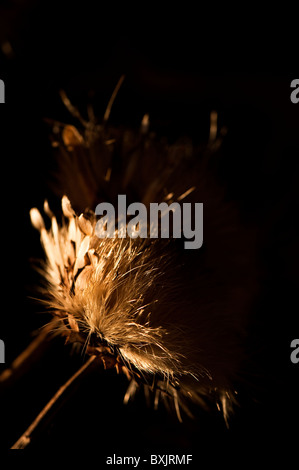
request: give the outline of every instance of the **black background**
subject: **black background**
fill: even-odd
[[[208,49],[209,37],[200,37],[200,22],[190,25],[193,12],[178,12],[176,21],[161,19],[158,11],[137,10],[135,18],[126,8],[108,12],[87,2],[77,8],[66,2],[32,1],[1,2],[0,19],[0,77],[6,84],[6,103],[0,106],[1,205],[2,269],[2,304],[0,320],[0,337],[6,344],[6,363],[10,363],[29,342],[32,334],[45,320],[38,307],[29,299],[36,277],[30,266],[30,258],[42,256],[37,234],[30,226],[28,214],[32,206],[42,207],[43,199],[52,195],[46,183],[53,165],[46,117],[68,122],[69,117],[59,98],[59,90],[63,88],[84,115],[87,102],[92,102],[97,116],[102,116],[113,89],[122,73],[126,77],[111,113],[112,123],[137,127],[144,113],[149,113],[152,127],[170,140],[187,134],[195,140],[208,139],[209,113],[214,109],[218,110],[219,123],[228,129],[223,151],[222,176],[228,185],[229,196],[239,203],[245,219],[261,228],[262,293],[257,300],[254,333],[258,347],[254,391],[244,392],[244,404],[237,411],[228,430],[218,415],[203,416],[199,423],[186,420],[182,426],[160,409],[156,412],[146,408],[142,399],[126,407],[121,404],[127,382],[111,373],[101,375],[88,386],[88,377],[45,429],[31,448],[63,449],[72,452],[87,448],[98,452],[99,463],[110,451],[124,455],[136,455],[150,451],[164,453],[168,450],[192,453],[197,461],[220,448],[230,456],[242,446],[247,455],[258,455],[262,448],[267,457],[291,454],[298,439],[298,418],[299,366],[290,362],[290,341],[298,336],[298,204],[299,106],[290,102],[290,82],[297,76],[239,75],[237,56],[234,73],[229,71],[224,48]],[[51,349],[40,364],[0,400],[1,448],[6,449],[15,441],[57,389],[81,363],[82,357],[69,357],[69,350],[56,339],[55,355]],[[209,54],[217,68],[211,69],[206,60]]]

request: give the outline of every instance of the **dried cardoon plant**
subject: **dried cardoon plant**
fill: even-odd
[[[196,147],[186,139],[170,145],[157,139],[149,131],[149,117],[144,116],[139,132],[115,128],[107,124],[115,92],[107,109],[102,124],[96,124],[93,119],[86,122],[62,92],[62,99],[72,114],[80,120],[79,128],[53,121],[53,146],[58,154],[58,189],[62,203],[62,217],[60,223],[45,201],[44,212],[50,220],[50,228],[36,207],[30,213],[32,224],[39,231],[46,258],[41,271],[45,284],[41,297],[53,314],[52,328],[55,333],[64,335],[68,342],[80,342],[86,354],[99,359],[106,369],[113,367],[125,374],[130,382],[125,398],[126,403],[140,385],[154,394],[156,405],[160,397],[172,400],[178,417],[181,421],[181,409],[188,413],[188,400],[203,406],[213,403],[221,410],[226,422],[235,400],[235,393],[245,354],[246,332],[251,303],[255,290],[254,233],[240,223],[238,211],[234,204],[225,201],[225,188],[218,182],[214,170],[224,132],[217,130],[217,113],[211,113],[210,138],[204,147]],[[204,245],[199,250],[185,250],[181,240],[117,238],[117,229],[114,237],[102,239],[95,234],[96,217],[93,209],[101,200],[115,203],[118,194],[126,194],[129,202],[140,201],[148,207],[151,202],[202,202],[204,206]]]

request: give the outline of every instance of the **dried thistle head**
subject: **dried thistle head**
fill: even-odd
[[[45,201],[44,211],[51,221],[49,230],[36,207],[30,213],[33,226],[39,230],[46,257],[43,274],[46,281],[45,300],[56,319],[56,331],[66,336],[67,340],[81,343],[87,354],[98,355],[106,368],[114,367],[124,372],[130,381],[125,401],[133,395],[139,382],[154,390],[156,396],[172,396],[179,419],[179,405],[189,412],[184,403],[186,398],[203,405],[211,399],[221,409],[226,420],[235,400],[235,382],[238,378],[244,355],[244,344],[251,300],[255,289],[254,278],[253,236],[251,232],[240,225],[236,208],[224,201],[224,189],[218,185],[209,168],[209,158],[219,149],[220,139],[216,137],[213,119],[213,137],[200,155],[188,140],[173,145],[157,143],[153,137],[145,134],[144,124],[139,134],[83,122],[84,130],[80,132],[72,126],[60,126],[60,138],[55,139],[54,146],[59,152],[59,175],[63,217],[60,225]],[[204,245],[202,250],[185,250],[175,240],[117,238],[117,228],[114,237],[101,239],[95,233],[97,219],[92,209],[98,202],[107,199],[115,203],[116,195],[125,193],[136,197],[146,205],[156,201],[179,201],[204,202]],[[78,213],[73,209],[70,200],[75,202]],[[64,193],[66,188],[70,201]]]
[[[62,208],[65,219],[63,225],[59,228],[56,218],[45,202],[45,212],[51,217],[51,228],[47,231],[41,215],[35,207],[30,213],[33,225],[40,231],[41,239],[47,258],[44,270],[44,276],[47,281],[48,303],[54,315],[60,320],[58,328],[61,333],[67,335],[69,339],[79,341],[84,344],[87,353],[100,355],[105,363],[105,354],[118,359],[117,366],[121,362],[130,368],[130,364],[142,372],[159,373],[170,377],[179,363],[177,356],[163,345],[163,327],[151,327],[151,313],[158,301],[157,285],[162,277],[167,261],[164,253],[146,240],[134,240],[130,238],[117,238],[117,230],[114,238],[100,239],[95,233],[95,214],[82,214],[78,217],[73,210],[68,199],[65,195],[62,199]]]

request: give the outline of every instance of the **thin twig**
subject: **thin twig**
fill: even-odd
[[[109,101],[103,118],[104,122],[106,122],[109,118],[112,106],[120,88],[124,80],[125,76],[126,75],[122,75],[119,80],[113,92]]]
[[[46,350],[49,344],[46,339],[49,334],[53,329],[53,325],[51,321],[49,324],[42,328],[39,334],[31,342],[13,361],[8,368],[3,371],[0,375],[0,386],[2,391],[6,387],[12,383],[18,378],[25,373],[28,368],[35,360],[40,359],[41,353]]]
[[[91,356],[85,364],[83,364],[81,368],[62,386],[59,389],[52,398],[38,415],[32,423],[19,439],[15,443],[10,449],[22,449],[26,448],[31,441],[33,432],[34,432],[40,423],[60,397],[75,380],[89,367],[94,360],[95,360],[96,356]]]
[[[67,93],[63,90],[60,90],[60,96],[62,100],[63,103],[73,117],[77,118],[81,123],[84,127],[88,127],[88,121],[85,120],[81,115],[79,111],[71,102],[66,94]]]

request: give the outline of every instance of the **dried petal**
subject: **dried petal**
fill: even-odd
[[[54,217],[54,215],[50,208],[47,200],[45,200],[44,203],[44,211],[47,215],[50,218]]]
[[[73,330],[76,332],[79,332],[79,328],[77,323],[75,319],[72,315],[68,314],[68,321],[71,328]]]
[[[65,194],[62,198],[62,202],[61,200],[63,214],[68,218],[71,218],[75,216],[75,213],[71,205],[70,201],[66,195]]]
[[[44,221],[40,213],[37,208],[32,208],[30,211],[30,216],[31,222],[34,228],[40,231],[43,229],[45,229]]]
[[[70,147],[70,149],[83,143],[83,138],[76,128],[74,126],[70,125],[66,125],[63,130],[62,132],[62,136],[64,143],[67,147]]]
[[[86,236],[80,245],[78,252],[77,257],[74,268],[74,276],[76,275],[77,271],[85,266],[85,254],[87,253],[89,246],[90,237],[88,236]]]
[[[82,232],[86,235],[92,236],[93,228],[91,222],[82,214],[81,213],[78,220],[79,226]]]

